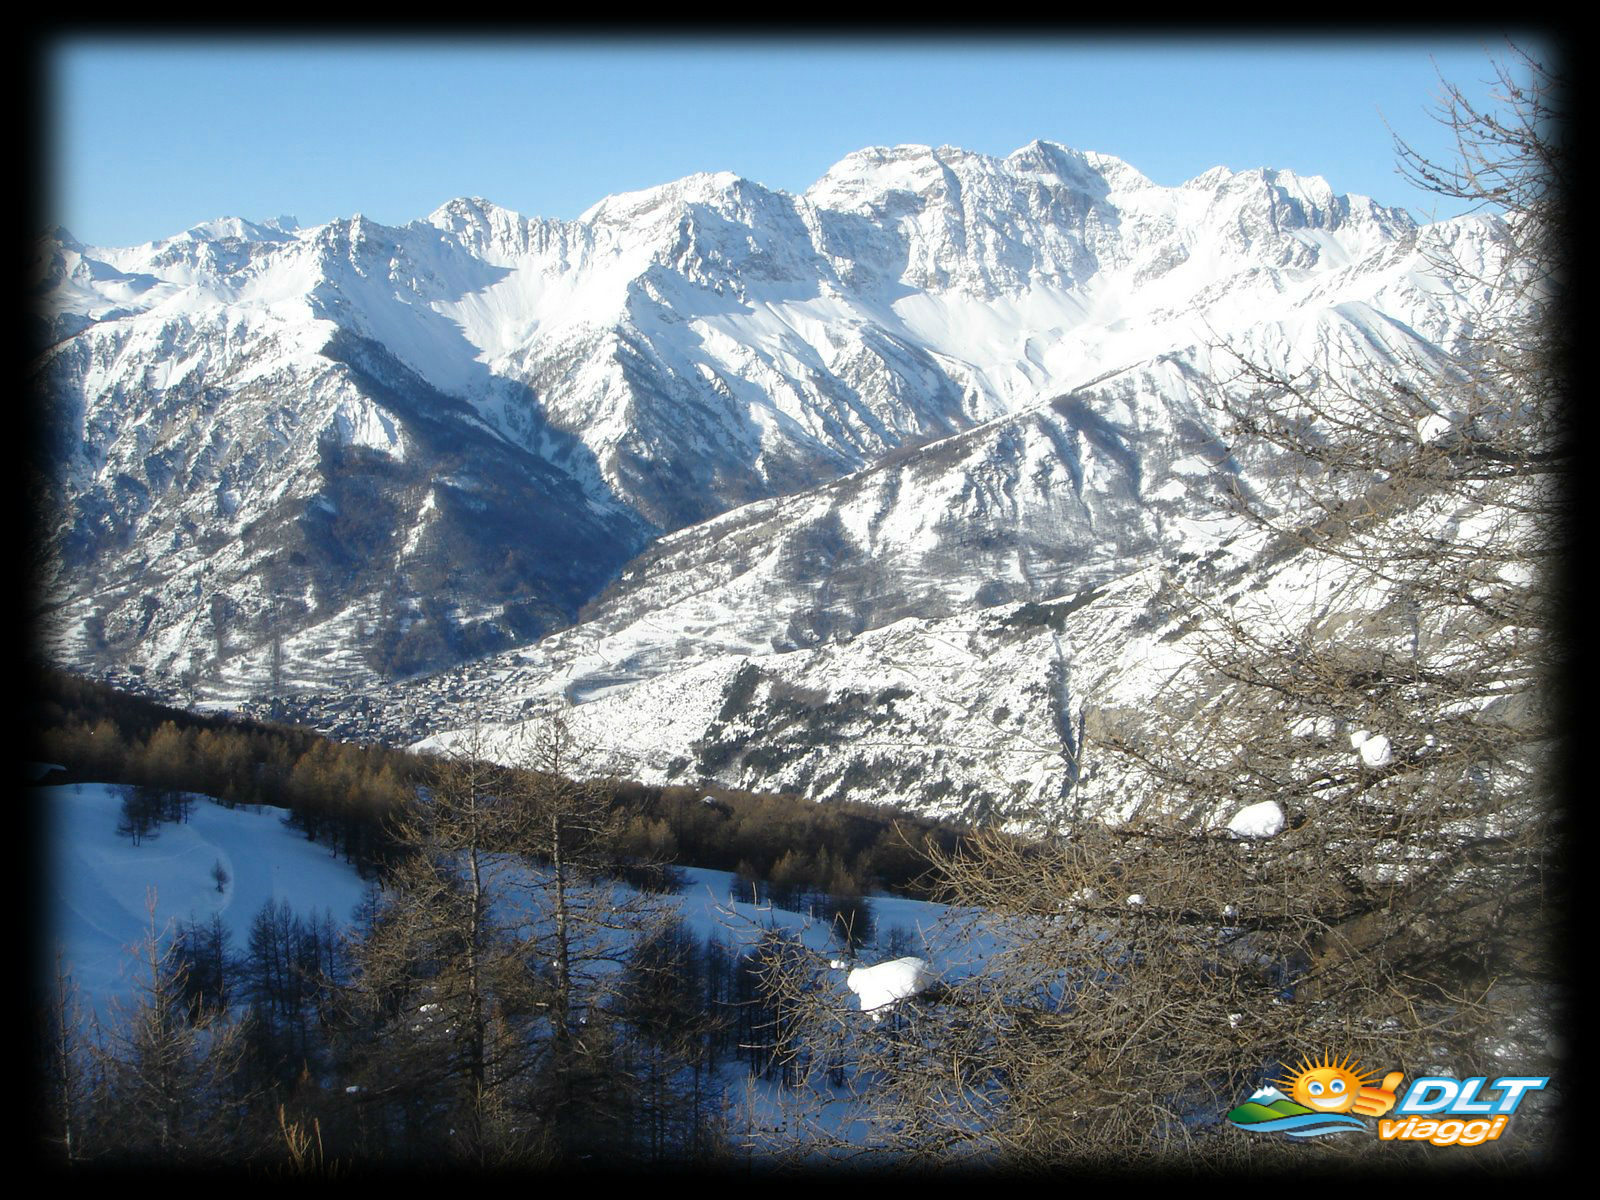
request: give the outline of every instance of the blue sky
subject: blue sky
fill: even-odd
[[[604,195],[660,184],[696,171],[730,170],[775,188],[800,192],[843,155],[867,145],[916,142],[1004,155],[1037,137],[1120,156],[1161,184],[1177,184],[1213,166],[1288,168],[1427,216],[1460,212],[1411,189],[1396,175],[1390,127],[1428,152],[1448,158],[1448,136],[1427,114],[1442,75],[1487,101],[1488,52],[1505,46],[1503,35],[1455,31],[1439,37],[1137,40],[1049,35],[1020,39],[950,36],[930,40],[827,38],[616,40],[511,38],[497,41],[58,39],[46,46],[42,67],[47,216],[90,244],[127,245],[169,235],[223,214],[259,220],[290,213],[307,226],[358,212],[389,225],[420,218],[451,197],[477,194],[530,216],[573,218]]]

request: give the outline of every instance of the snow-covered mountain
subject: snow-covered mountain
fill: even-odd
[[[1278,368],[1333,371],[1378,361],[1401,373],[1462,335],[1471,296],[1431,266],[1442,248],[1467,261],[1492,259],[1504,229],[1490,217],[1418,227],[1403,213],[1286,172],[1213,170],[1178,187],[1157,186],[1121,160],[1038,141],[1004,158],[910,146],[853,153],[798,197],[723,173],[605,199],[572,222],[524,218],[480,199],[458,199],[399,229],[356,218],[313,228],[222,219],[143,247],[89,248],[57,229],[39,240],[34,268],[46,348],[35,364],[50,438],[38,477],[49,517],[46,643],[61,661],[139,672],[159,691],[189,699],[320,693],[324,720],[405,737],[577,703],[634,746],[655,746],[636,726],[600,720],[604,709],[656,712],[671,729],[651,771],[719,754],[731,679],[749,704],[766,703],[779,676],[814,696],[808,663],[875,655],[862,678],[893,675],[895,630],[1005,626],[1031,602],[1084,605],[1155,564],[1204,559],[1237,537],[1208,502],[1235,487],[1272,495],[1272,463],[1237,458],[1219,441],[1207,399],[1229,383],[1227,348]],[[755,769],[737,752],[716,768],[748,782]],[[383,682],[458,662],[445,676]]]
[[[430,731],[423,748],[449,748],[468,724],[478,724],[476,736],[509,762],[523,752],[526,724],[560,711],[587,750],[589,768],[660,783],[717,782],[828,799],[887,804],[924,815],[1029,826],[1081,812],[1126,817],[1147,795],[1124,778],[1111,788],[1099,787],[1092,767],[1103,755],[1079,755],[1084,743],[1142,728],[1153,714],[1178,715],[1174,705],[1195,683],[1200,647],[1215,634],[1216,621],[1198,619],[1188,599],[1201,593],[1230,611],[1239,604],[1331,620],[1342,619],[1345,597],[1317,576],[1310,555],[1264,556],[1260,535],[1235,532],[1212,539],[1209,551],[1141,563],[1113,580],[1048,600],[973,607],[938,619],[912,616],[807,648],[778,652],[717,653],[685,637],[677,660],[663,653],[650,671],[562,696],[559,682],[584,660],[561,651],[589,630],[586,624],[526,650],[415,682],[374,699],[389,720],[414,721],[391,730],[402,737]],[[319,715],[329,728],[352,711],[349,698],[329,699]],[[1235,813],[1220,810],[1194,817],[1225,824]]]

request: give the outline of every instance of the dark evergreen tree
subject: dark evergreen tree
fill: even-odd
[[[143,785],[128,785],[121,788],[121,803],[117,834],[131,838],[133,845],[137,846],[147,839],[152,839],[159,836],[159,827],[163,805],[163,793],[158,789]]]
[[[240,1029],[216,1015],[202,1011],[194,1021],[185,998],[186,969],[161,942],[153,892],[149,903],[150,921],[140,953],[143,974],[135,1001],[115,1011],[93,1053],[104,1079],[104,1093],[95,1107],[93,1140],[97,1157],[118,1162],[176,1165],[244,1161],[265,1148],[252,1137],[248,1117],[250,1098],[242,1071],[244,1048]]]
[[[174,976],[180,983],[180,989],[191,1023],[201,1023],[228,1012],[231,986],[237,967],[231,948],[231,934],[219,914],[215,914],[206,922],[193,921],[178,927],[172,949]]]

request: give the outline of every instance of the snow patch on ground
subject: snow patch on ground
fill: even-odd
[[[282,823],[286,810],[267,807],[228,809],[197,795],[188,822],[163,824],[137,846],[117,832],[123,790],[117,785],[88,783],[28,789],[26,797],[39,808],[44,837],[47,932],[40,946],[48,961],[40,966],[38,979],[54,978],[56,947],[86,1001],[101,1009],[110,997],[129,995],[138,978],[131,953],[148,931],[147,895],[155,889],[157,930],[166,936],[179,923],[221,916],[238,952],[247,944],[250,921],[267,901],[287,901],[302,918],[330,910],[336,921],[347,924],[368,889],[353,868]],[[230,881],[219,891],[211,871],[220,862]]]

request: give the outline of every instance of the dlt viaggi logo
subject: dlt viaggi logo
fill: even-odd
[[[1350,1057],[1336,1062],[1326,1052],[1319,1061],[1303,1057],[1296,1069],[1259,1090],[1226,1115],[1230,1123],[1252,1132],[1282,1133],[1299,1139],[1372,1129],[1362,1117],[1377,1118],[1378,1137],[1385,1141],[1425,1141],[1437,1146],[1473,1146],[1498,1139],[1527,1093],[1546,1087],[1548,1077],[1499,1077],[1485,1091],[1488,1077],[1425,1076],[1414,1079],[1402,1099],[1398,1095],[1404,1072],[1390,1071],[1379,1081],[1376,1072],[1362,1072]]]

